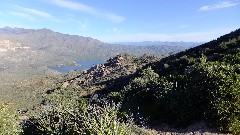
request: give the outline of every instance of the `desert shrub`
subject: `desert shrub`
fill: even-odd
[[[20,134],[22,130],[21,129],[19,123],[18,121],[17,123],[16,117],[16,113],[13,112],[9,106],[9,104],[4,103],[0,103],[0,134],[3,135],[15,135]]]
[[[194,86],[191,83],[190,85],[191,79],[183,75],[172,75],[161,77],[150,68],[147,68],[142,71],[139,76],[134,79],[126,86],[122,92],[123,98],[122,96],[123,107],[125,110],[129,110],[135,114],[140,113],[143,117],[147,118],[151,121],[161,121],[166,122],[177,125],[186,125],[198,119],[202,118],[203,113],[201,108],[206,107],[205,101],[200,98],[205,98],[205,95],[196,87],[190,90],[190,86]]]
[[[223,131],[229,131],[233,133],[239,133],[240,107],[240,78],[239,69],[240,65],[237,64],[233,65],[227,64],[223,62],[209,62],[204,64],[196,64],[192,66],[186,68],[185,73],[181,75],[182,74],[175,75],[169,78],[169,80],[176,84],[166,95],[164,100],[166,105],[164,109],[166,116],[169,116],[169,120],[174,121],[179,124],[187,124],[190,122],[194,122],[194,120],[199,120],[204,119],[212,122],[218,128]]]
[[[231,64],[236,64],[240,63],[240,52],[235,53],[237,54],[231,55],[229,54],[224,57],[223,60],[223,61],[228,63]]]
[[[172,83],[169,83],[166,79],[162,78],[149,67],[149,68],[145,69],[141,72],[139,77],[137,77],[131,81],[130,82],[129,84],[125,86],[124,90],[122,90],[122,97],[123,107],[125,110],[129,110],[133,113],[136,114],[140,113],[143,117],[147,118],[148,116],[151,120],[155,120],[160,119],[163,117],[162,106],[162,100],[165,95],[172,87]]]
[[[220,49],[225,50],[229,47],[225,44],[227,43],[222,43],[219,45]]]
[[[40,113],[33,114],[28,121],[24,124],[25,134],[79,134],[80,130],[80,114],[86,110],[87,108],[88,101],[84,99],[78,97],[78,93],[75,91],[62,89],[47,97],[46,102],[47,100],[47,105],[44,106]]]
[[[121,93],[119,92],[111,92],[107,95],[107,99],[113,102],[117,102],[116,103],[120,102],[121,98]]]
[[[69,90],[60,90],[49,98],[49,105],[45,106],[45,108],[39,113],[31,117],[26,126],[25,134],[63,134],[67,135],[78,134],[86,134],[93,135],[91,134],[102,135],[126,135],[134,132],[136,126],[135,126],[130,122],[126,122],[118,118],[119,106],[114,104],[108,104],[103,101],[97,102],[99,101],[90,102],[83,98],[78,97],[76,93]]]
[[[179,75],[171,78],[172,81],[176,81],[178,85],[173,88],[166,96],[167,105],[168,105],[165,111],[176,121],[182,124],[191,121],[195,120],[204,119],[211,121],[218,128],[223,131],[229,131],[233,133],[239,133],[239,129],[240,111],[239,107],[240,105],[240,84],[239,65],[230,65],[223,62],[209,62],[205,64],[196,64],[192,66],[188,67],[183,75]]]
[[[200,120],[206,120],[212,122],[219,130],[230,132],[237,134],[240,132],[239,124],[240,118],[240,77],[240,65],[238,64],[231,65],[224,62],[208,62],[204,63],[195,64],[186,68],[184,73],[181,73],[160,77],[150,68],[145,69],[142,73],[128,84],[123,91],[123,104],[134,113],[139,112],[146,116],[148,116],[153,120],[162,120],[171,124],[184,126]]]
[[[123,122],[123,120],[119,119],[118,116],[119,110],[119,106],[114,104],[109,104],[107,103],[102,106],[94,105],[92,105],[88,106],[88,110],[82,114],[82,125],[83,133],[91,135],[125,135],[134,134],[134,127],[135,127],[131,121],[131,119],[128,119],[128,122]]]
[[[235,65],[231,65],[223,63],[219,63],[215,62],[216,63],[211,63],[205,67],[205,73],[207,70],[208,77],[212,79],[214,84],[212,89],[210,89],[210,99],[210,103],[211,107],[210,112],[206,113],[210,115],[210,119],[212,119],[220,130],[229,131],[235,133],[240,133],[240,127],[239,129],[240,121],[239,123],[240,117],[240,89],[239,91],[240,85],[240,76],[239,71],[240,65],[236,64]]]

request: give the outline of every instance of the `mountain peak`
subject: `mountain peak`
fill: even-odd
[[[20,28],[16,27],[12,27],[6,26],[2,28],[0,28],[0,33],[23,33],[29,31],[28,29]]]

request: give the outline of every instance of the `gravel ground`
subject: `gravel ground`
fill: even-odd
[[[194,124],[193,124],[188,127],[184,129],[179,129],[173,128],[165,124],[163,124],[159,126],[153,127],[152,129],[148,129],[148,131],[149,135],[230,135],[232,134],[227,134],[221,133],[215,129],[213,128],[209,128],[206,123],[207,122],[199,122]]]

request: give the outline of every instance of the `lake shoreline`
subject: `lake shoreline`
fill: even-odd
[[[79,61],[74,61],[74,64],[72,65],[63,65],[53,66],[49,66],[48,69],[54,70],[58,72],[65,73],[67,73],[71,71],[72,70],[79,70],[79,71],[91,68],[93,66],[104,62],[104,60],[77,60]]]

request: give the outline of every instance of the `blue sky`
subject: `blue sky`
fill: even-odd
[[[209,41],[234,30],[240,28],[240,0],[20,0],[9,0],[5,1],[1,1],[0,8],[0,27],[10,26],[11,27],[18,27],[38,29],[45,28],[66,34],[77,35],[95,38],[105,42],[122,42],[153,41],[191,41],[204,42]]]

